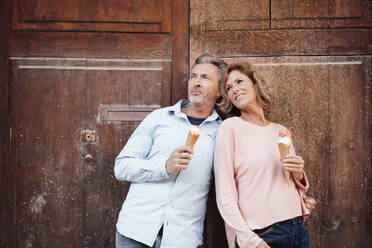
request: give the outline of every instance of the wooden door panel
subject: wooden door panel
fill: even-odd
[[[119,183],[113,176],[114,159],[119,153],[134,130],[138,125],[141,119],[136,118],[136,113],[146,110],[146,114],[157,108],[170,105],[170,60],[127,60],[112,62],[103,62],[90,60],[89,64],[98,70],[87,70],[87,85],[86,106],[85,127],[89,130],[94,130],[97,138],[96,142],[89,143],[87,151],[92,157],[92,161],[87,165],[85,174],[86,182],[86,214],[90,217],[86,219],[84,241],[88,247],[103,247],[114,242],[115,232],[115,224],[125,196],[129,188],[129,182]],[[114,109],[116,114],[109,120],[102,118],[101,105],[107,106],[107,110]]]
[[[287,0],[261,1],[250,1],[220,0],[216,1],[190,0],[190,63],[201,54],[208,53],[218,56],[259,56],[292,55],[371,54],[371,10],[371,0],[353,1],[345,1],[341,0],[331,1],[291,1]],[[327,4],[327,8],[321,7]]]
[[[162,32],[171,33],[172,3],[170,0],[159,0],[121,1],[117,0],[113,1],[66,1],[60,0],[48,1],[44,0],[35,2],[27,0],[13,0],[12,30],[43,30],[54,31],[59,30],[72,31],[105,31],[128,32],[148,32],[157,33]]]
[[[12,182],[11,188],[14,193],[11,200],[14,210],[13,221],[16,227],[13,233],[13,241],[15,246],[62,247],[68,244],[80,245],[82,230],[82,216],[81,205],[83,198],[82,176],[84,171],[84,163],[81,157],[80,132],[83,122],[83,112],[75,111],[84,105],[84,85],[80,84],[83,75],[80,71],[45,69],[32,68],[32,64],[24,68],[21,61],[15,61],[13,68],[14,79],[11,86],[18,90],[12,92],[12,111],[14,117],[11,123],[12,136],[11,140],[12,154],[11,158]]]
[[[368,1],[353,0],[349,1],[342,0],[330,1],[332,0],[323,1],[325,0],[302,1],[300,0],[288,1],[272,0],[273,18],[285,19],[294,18],[299,19],[334,18],[361,18],[363,9],[368,4]]]
[[[267,0],[246,1],[232,0],[228,1],[224,0],[220,0],[216,1],[205,1],[206,5],[205,7],[206,11],[205,16],[206,23],[205,24],[205,29],[209,31],[237,30],[258,29],[267,29],[270,25],[268,8],[269,6],[269,1]],[[239,5],[239,8],[235,7]]]
[[[284,1],[280,0],[268,1],[249,1],[227,0],[219,0],[217,1],[195,1],[200,7],[195,7],[195,12],[198,11],[201,16],[197,19],[205,18],[204,29],[207,32],[220,31],[232,31],[265,30],[291,28],[289,29],[309,28],[362,27],[370,27],[370,14],[369,12],[371,4],[369,0],[359,1],[320,1]],[[226,34],[220,34],[222,37]]]
[[[97,137],[97,141],[89,145],[86,152],[92,156],[92,161],[88,162],[85,173],[85,181],[86,199],[84,205],[84,210],[86,214],[84,233],[83,237],[84,247],[113,247],[115,242],[116,222],[122,205],[130,186],[130,182],[118,182],[113,175],[115,158],[119,153],[139,123],[138,122],[115,122],[103,124],[91,125],[95,127]]]
[[[188,61],[188,1],[152,0],[130,1],[41,1],[13,0],[12,5],[11,21],[9,25],[8,52],[10,59],[14,64],[11,83],[11,124],[13,136],[11,142],[11,154],[9,192],[9,209],[12,213],[6,227],[13,236],[4,242],[9,247],[114,247],[115,223],[129,187],[129,183],[120,183],[113,176],[114,160],[140,121],[152,110],[172,104],[185,96]],[[86,132],[91,132],[97,137],[94,141],[84,139]],[[27,142],[16,136],[23,132],[27,133]],[[18,111],[19,107],[29,108],[25,113]],[[34,214],[30,207],[43,214]],[[30,175],[26,171],[36,168]]]
[[[9,142],[10,138],[9,113],[10,100],[9,89],[9,67],[7,50],[8,38],[8,27],[10,6],[9,1],[0,1],[0,13],[2,17],[0,20],[0,200],[0,227],[0,247],[7,247],[7,238],[10,234],[10,231],[8,227],[10,211],[9,204],[9,184],[10,180],[9,173],[9,156],[10,146]]]
[[[365,118],[368,113],[368,86],[369,76],[368,71],[371,65],[371,57],[320,57],[310,58],[306,57],[294,58],[247,58],[234,59],[227,58],[227,62],[239,62],[248,61],[254,64],[277,93],[275,104],[269,116],[270,120],[281,123],[292,130],[294,143],[298,154],[304,157],[306,170],[311,185],[309,193],[319,201],[317,209],[307,221],[311,235],[311,245],[315,247],[339,247],[345,245],[349,247],[367,247],[366,243],[369,238],[370,227],[365,226],[369,219],[368,208],[370,200],[368,196],[369,186],[365,184],[370,158],[370,149],[369,139],[371,130],[364,125],[371,121]],[[358,238],[354,237],[357,232]]]
[[[14,132],[21,135],[11,142],[15,152],[12,164],[17,164],[15,171],[14,190],[18,191],[14,204],[17,213],[13,221],[21,224],[17,226],[17,247],[23,242],[34,245],[63,247],[68,245],[90,247],[103,247],[114,243],[116,220],[130,183],[119,183],[113,176],[114,160],[134,130],[145,115],[157,108],[170,105],[171,101],[170,72],[171,60],[133,59],[110,59],[34,58],[14,58],[14,101],[12,113],[19,109],[12,126]],[[103,110],[116,112],[108,119],[102,114]],[[88,141],[84,134],[91,131],[96,138]],[[40,239],[37,234],[42,231],[47,238]],[[24,181],[23,174],[31,175]],[[22,240],[23,235],[28,235],[26,241]],[[35,219],[33,215],[44,216]]]

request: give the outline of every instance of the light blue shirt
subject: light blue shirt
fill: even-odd
[[[201,134],[194,147],[194,153],[187,169],[181,171],[177,174],[168,175],[165,166],[166,161],[175,149],[185,145],[188,132],[191,125],[185,114],[181,112],[181,106],[188,103],[184,100],[180,100],[176,105],[153,111],[145,118],[134,132],[116,159],[114,169],[116,178],[121,181],[128,181],[132,182],[128,193],[121,209],[116,226],[119,233],[125,236],[143,243],[147,245],[152,246],[162,225],[163,227],[162,248],[193,248],[202,244],[203,226],[213,167],[213,158],[216,133],[221,120],[215,110],[200,126]]]

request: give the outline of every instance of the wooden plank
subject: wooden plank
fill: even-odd
[[[85,185],[86,199],[84,203],[85,213],[90,217],[85,219],[84,245],[90,247],[102,247],[114,244],[115,230],[115,224],[124,199],[129,188],[129,182],[118,182],[113,175],[114,160],[144,116],[155,107],[160,107],[162,103],[162,98],[168,99],[167,106],[170,99],[169,75],[162,75],[170,71],[144,71],[114,71],[110,73],[103,71],[86,71],[88,87],[85,106],[86,112],[84,125],[86,129],[94,130],[98,141],[87,144],[87,152],[93,158],[85,163]],[[100,118],[98,112],[103,107],[116,114],[107,121]],[[158,62],[165,69],[170,62]]]
[[[250,1],[228,0],[230,1],[222,0],[216,1],[206,1],[205,13],[206,27],[206,31],[239,30],[266,29],[270,28],[270,4],[268,0],[262,1]]]
[[[129,34],[87,33],[41,32],[11,32],[9,39],[9,52],[10,56],[38,57],[64,57],[87,58],[144,59],[172,59],[172,54],[171,38],[168,35],[160,34],[153,34],[150,36],[146,34]]]
[[[187,83],[188,71],[189,49],[189,14],[189,6],[188,1],[180,0],[172,0],[173,6],[172,26],[173,38],[172,46],[173,52],[173,61],[171,69],[172,76],[171,81],[172,81],[171,98],[171,104],[174,104],[181,99],[187,97]]]
[[[0,200],[1,198],[0,207],[0,247],[9,247],[9,236],[10,232],[9,215],[10,214],[8,205],[9,201],[9,166],[8,162],[9,158],[9,104],[8,84],[9,80],[8,51],[8,22],[10,10],[10,6],[9,1],[0,1],[0,13],[2,17],[0,20],[0,189]]]
[[[371,16],[370,11],[371,5],[371,1],[367,0],[357,1],[358,0],[348,1],[339,0],[333,1],[322,1],[318,0],[309,2],[299,1],[297,0],[292,2],[275,0],[271,2],[272,10],[272,28],[284,29],[301,28],[341,28],[356,27],[360,28],[363,27],[367,28],[371,26]]]
[[[367,134],[363,130],[365,126],[363,99],[363,77],[361,66],[346,66],[342,69],[330,68],[329,74],[332,81],[329,90],[329,120],[331,128],[329,133],[330,143],[329,151],[330,173],[330,185],[331,203],[329,213],[330,222],[326,230],[329,234],[329,242],[334,247],[346,246],[351,247],[362,247],[364,242],[369,237],[360,236],[356,239],[354,233],[364,233],[364,224],[366,224],[365,211],[365,202],[369,198],[365,193],[365,170],[366,158],[364,153],[368,150],[364,143],[364,136]]]
[[[362,100],[364,104],[364,109],[361,111],[365,113],[363,117],[363,130],[365,130],[364,145],[365,149],[362,154],[366,164],[364,167],[364,171],[365,197],[363,203],[366,209],[365,214],[365,224],[363,224],[364,230],[364,236],[366,237],[364,241],[364,247],[372,247],[372,235],[370,235],[372,232],[372,185],[372,166],[370,166],[372,163],[372,129],[371,131],[372,123],[372,61],[372,57],[370,56],[365,60],[369,62],[364,67],[363,65],[362,72],[363,76],[362,79],[365,85],[363,89],[364,93]]]
[[[195,37],[191,36],[191,45],[192,49],[191,60],[204,52],[219,56],[232,56],[236,57],[245,56],[272,56],[295,55],[323,55],[368,54],[372,54],[371,38],[372,34],[371,30],[367,29],[361,29],[323,30],[319,29],[315,30],[308,29],[304,30],[275,30],[263,32],[261,31],[245,31],[227,32],[209,33],[199,37]]]
[[[13,11],[12,24],[11,28],[14,30],[32,30],[65,31],[87,31],[116,32],[170,32],[170,28],[169,24],[171,19],[171,12],[169,0],[153,1],[155,0],[142,0],[134,2],[128,1],[85,1],[69,1],[57,0],[51,5],[48,1],[42,0],[35,3],[31,1],[21,0],[13,0]]]
[[[84,198],[83,183],[83,168],[81,154],[84,148],[79,142],[84,113],[82,109],[84,99],[85,85],[82,81],[83,74],[77,70],[49,70],[33,68],[20,68],[15,64],[14,73],[18,75],[16,83],[13,81],[12,113],[15,113],[12,120],[12,128],[14,132],[12,143],[13,152],[11,160],[12,168],[13,196],[11,200],[15,213],[12,217],[15,224],[14,231],[14,247],[25,246],[36,246],[40,247],[59,246],[67,246],[80,247],[83,223],[85,217],[81,209],[81,203]],[[37,234],[42,234],[42,238]]]
[[[122,121],[142,121],[148,114],[154,110],[156,109],[154,108],[147,108],[131,107],[119,105],[100,105],[99,109],[99,117],[100,121],[117,121],[115,122]]]

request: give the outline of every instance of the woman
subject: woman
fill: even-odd
[[[265,117],[273,100],[265,82],[252,68],[249,64],[232,64],[225,69],[220,91],[223,100],[219,103],[220,111],[230,117],[221,124],[217,135],[214,165],[217,203],[220,212],[225,222],[229,248],[270,247],[309,247],[309,234],[303,222],[303,218],[309,214],[302,198],[308,187],[308,181],[303,170],[304,162],[300,156],[290,155],[281,161],[277,143],[279,131],[285,129],[282,125],[270,122]],[[291,173],[291,179],[288,183],[284,176],[283,169]],[[295,154],[292,144],[291,146],[291,154]]]

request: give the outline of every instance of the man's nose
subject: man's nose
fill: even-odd
[[[198,77],[196,78],[195,79],[193,83],[194,87],[200,87],[201,83],[201,79]]]

